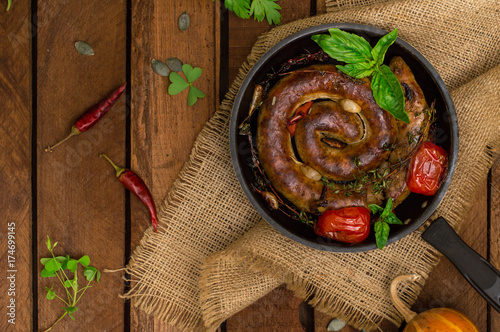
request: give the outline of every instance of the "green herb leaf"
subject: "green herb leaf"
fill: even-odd
[[[266,18],[269,24],[273,24],[278,25],[280,24],[281,16],[279,10],[282,8],[275,2],[279,0],[253,0],[250,9],[250,15],[254,15],[254,18],[259,22]]]
[[[225,0],[224,3],[225,7],[229,10],[234,12],[237,16],[244,19],[248,19],[250,15],[250,0]]]
[[[45,278],[54,277],[57,275],[51,270],[47,270],[45,267],[41,272],[41,277]]]
[[[45,267],[48,271],[58,271],[62,267],[60,263],[56,260],[53,258],[46,262]]]
[[[81,264],[86,267],[90,264],[90,260],[89,256],[85,255],[83,256],[77,261]]]
[[[92,281],[96,277],[97,273],[98,272],[96,268],[92,266],[89,266],[84,269],[83,273],[87,280],[88,281]],[[100,278],[100,275],[99,276]]]
[[[375,222],[374,228],[375,232],[376,243],[379,249],[381,249],[386,245],[388,238],[390,230],[389,226],[386,222],[378,220],[380,221]]]
[[[392,213],[393,202],[392,198],[389,198],[387,201],[386,205],[381,215],[381,218],[385,218],[386,217],[390,214]]]
[[[53,250],[52,249],[51,241],[50,240],[50,239],[48,235],[47,238],[46,244],[49,251]]]
[[[403,224],[401,220],[400,221],[394,213],[390,213],[385,219],[385,221],[389,224],[397,224],[401,225]]]
[[[375,204],[369,204],[368,206],[372,213],[372,214],[376,214],[380,213],[385,209],[380,206]]]
[[[7,4],[6,11],[9,11],[11,6],[12,0],[7,0]]]
[[[78,261],[74,259],[72,259],[67,263],[67,268],[74,274],[77,269],[78,265]]]
[[[373,73],[375,69],[373,65],[373,60],[369,62],[363,62],[352,64],[343,65],[345,66],[339,65],[335,66],[341,71],[348,75],[359,79],[360,78],[368,77],[369,76]]]
[[[404,96],[401,85],[394,74],[387,65],[382,65],[377,67],[377,69],[373,74],[371,82],[371,86],[373,91],[373,95],[375,100],[380,107],[389,112],[396,118],[406,123],[409,123],[409,117],[405,110],[405,103]]]
[[[75,312],[78,311],[78,308],[76,307],[71,306],[73,307],[62,307],[64,310],[70,314]]]
[[[198,67],[194,68],[191,65],[187,64],[183,64],[182,66],[182,70],[184,73],[189,83],[192,83],[201,76],[202,72],[201,68]]]
[[[204,98],[205,96],[205,95],[202,91],[197,88],[193,86],[191,86],[188,93],[188,104],[189,106],[193,106],[196,102],[198,98]]]
[[[394,43],[397,38],[398,33],[398,29],[394,29],[393,31],[387,34],[380,39],[372,50],[371,53],[373,57],[377,62],[378,66],[379,65],[383,64],[384,60],[385,54],[390,46]]]
[[[46,264],[51,258],[41,258],[40,260],[41,264],[45,266]]]
[[[56,296],[54,291],[50,289],[50,290],[47,291],[46,298],[49,300],[51,300],[55,298]]]
[[[323,34],[315,35],[311,37],[328,55],[334,59],[348,63],[353,63],[368,62],[373,60],[371,52],[372,49],[368,42],[362,37],[343,31],[337,28],[329,29],[330,35]]]
[[[169,78],[171,82],[170,86],[168,88],[168,93],[171,95],[175,95],[181,92],[186,89],[189,85],[179,74],[175,72],[171,72],[169,76]]]

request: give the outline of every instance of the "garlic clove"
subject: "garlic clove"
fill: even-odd
[[[344,111],[352,113],[358,113],[361,111],[361,107],[354,101],[350,99],[343,99],[340,101],[340,105]]]
[[[317,171],[311,167],[307,165],[303,164],[301,164],[300,167],[301,170],[304,175],[308,178],[314,181],[320,181],[322,177],[322,175]]]

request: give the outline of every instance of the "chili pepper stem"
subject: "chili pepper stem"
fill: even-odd
[[[62,140],[52,146],[48,146],[45,150],[45,152],[52,152],[53,149],[67,140],[73,136],[77,135],[81,133],[79,129],[74,126],[72,126],[70,134]]]
[[[119,177],[122,173],[126,171],[126,169],[124,168],[119,167],[114,164],[112,160],[105,154],[100,152],[99,157],[104,157],[113,167],[115,169],[116,177]]]

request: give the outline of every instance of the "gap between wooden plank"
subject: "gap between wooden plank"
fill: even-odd
[[[31,23],[31,62],[32,78],[31,85],[32,121],[31,125],[32,129],[31,146],[31,199],[32,213],[31,236],[32,266],[31,270],[32,276],[32,331],[38,330],[38,302],[37,298],[38,290],[38,270],[36,267],[38,264],[38,244],[36,240],[38,237],[37,229],[38,225],[37,220],[37,201],[36,197],[37,189],[37,146],[36,142],[37,138],[37,55],[37,35],[38,31],[37,22],[37,11],[38,5],[37,0],[32,0],[30,16],[32,20]]]

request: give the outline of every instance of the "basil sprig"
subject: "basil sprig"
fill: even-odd
[[[409,123],[409,118],[407,113],[404,108],[405,104],[404,96],[402,88],[399,82],[388,66],[383,64],[385,55],[388,49],[395,41],[397,37],[398,30],[396,29],[381,38],[373,48],[370,45],[365,39],[357,35],[353,34],[335,28],[329,30],[330,35],[324,34],[314,35],[311,37],[331,58],[347,63],[344,65],[336,65],[338,69],[348,75],[359,79],[360,78],[371,76],[371,86],[375,100],[380,107],[389,112],[397,119]]]
[[[388,198],[385,208],[375,204],[369,204],[368,206],[373,214],[381,214],[377,220],[374,225],[376,243],[379,249],[382,249],[386,244],[389,236],[390,228],[389,224],[397,224],[401,225],[403,224],[396,216],[392,211],[393,203],[392,198]]]

